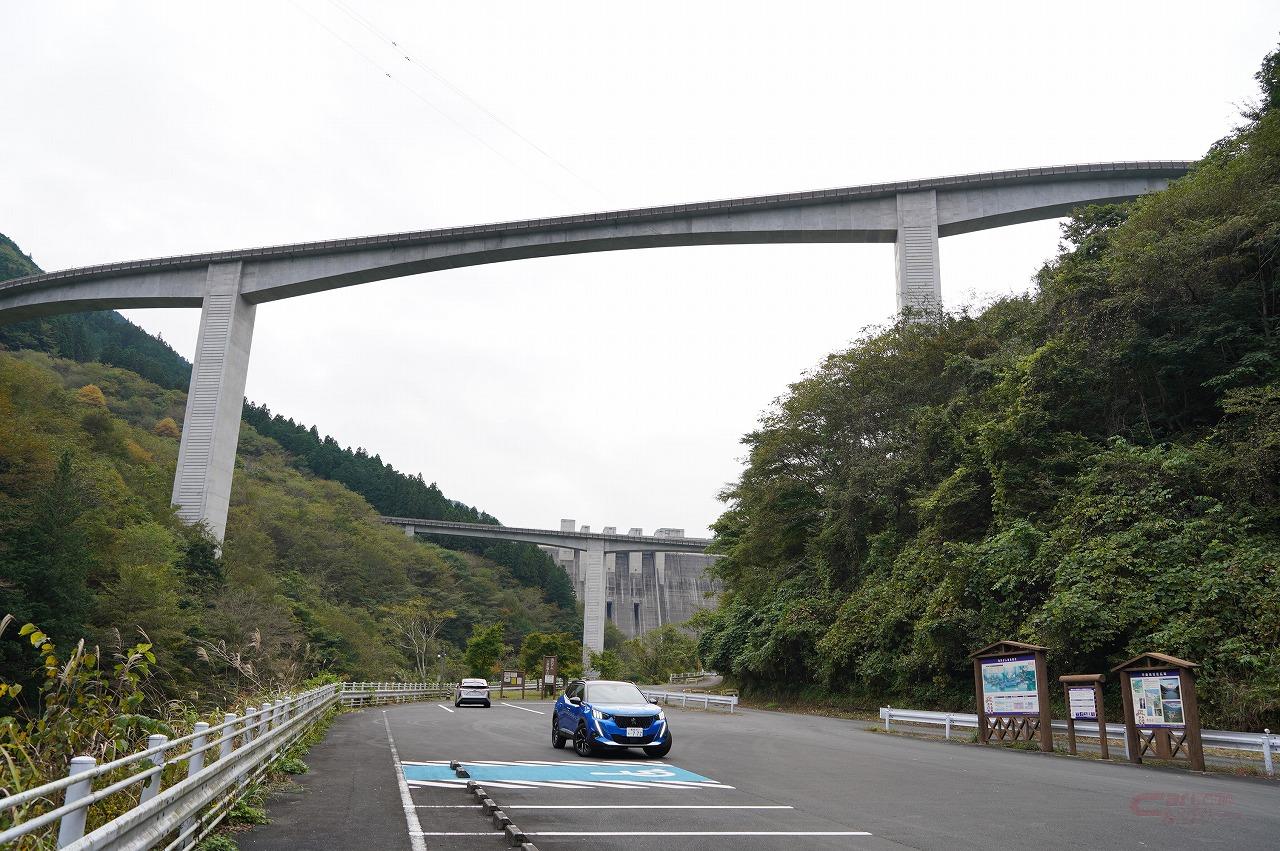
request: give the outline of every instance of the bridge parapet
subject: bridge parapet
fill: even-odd
[[[703,553],[712,543],[712,539],[700,538],[625,535],[614,533],[599,533],[538,529],[457,522],[381,516],[380,522],[405,528],[408,535],[417,533],[514,541],[584,551],[592,548],[592,542],[599,542],[602,553],[657,552],[676,552]]]

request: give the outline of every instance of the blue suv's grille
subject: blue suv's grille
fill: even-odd
[[[651,715],[647,716],[629,716],[615,715],[612,719],[615,724],[622,727],[648,727],[656,721],[656,716]]]
[[[647,744],[652,738],[647,736],[633,737],[626,736],[624,735],[615,734],[611,737],[617,744],[632,745]]]

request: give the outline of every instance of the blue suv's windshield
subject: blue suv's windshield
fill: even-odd
[[[598,704],[643,704],[648,702],[636,686],[628,683],[587,683],[586,688],[586,702]]]

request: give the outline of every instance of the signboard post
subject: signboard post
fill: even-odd
[[[1141,763],[1144,755],[1159,759],[1187,759],[1194,770],[1205,770],[1193,671],[1199,664],[1159,653],[1144,653],[1114,668],[1119,674],[1129,757],[1132,762]]]
[[[1109,759],[1109,743],[1107,739],[1102,687],[1105,678],[1104,674],[1061,675],[1059,679],[1063,685],[1068,713],[1067,717],[1069,754],[1077,754],[1075,721],[1096,721],[1098,725],[1102,760]]]
[[[974,669],[979,735],[979,741],[985,744],[994,739],[1000,742],[1031,741],[1037,738],[1042,751],[1052,752],[1053,747],[1045,655],[1047,648],[1015,641],[1001,641],[983,648],[972,655]]]
[[[543,656],[543,671],[540,684],[541,694],[545,697],[547,693],[554,692],[555,688],[558,668],[558,656]]]

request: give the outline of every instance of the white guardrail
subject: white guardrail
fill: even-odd
[[[667,705],[678,703],[681,707],[700,706],[706,710],[716,706],[727,707],[731,714],[738,703],[738,697],[729,695],[718,695],[677,692],[671,692],[641,689],[647,698],[654,701],[660,701]]]
[[[1273,754],[1280,750],[1280,734],[1272,734],[1269,728],[1262,733],[1255,733],[1201,729],[1201,738],[1204,746],[1261,754],[1267,776],[1275,776]],[[891,707],[882,707],[879,714],[885,725],[885,731],[890,730],[892,721],[921,725],[944,726],[946,738],[950,738],[952,727],[977,730],[978,719],[976,714],[903,709]],[[1075,733],[1078,738],[1099,739],[1099,726],[1097,722],[1076,720]],[[1126,752],[1128,747],[1124,724],[1107,723],[1105,727],[1107,737],[1125,742]],[[1067,733],[1067,720],[1054,720],[1052,727],[1055,733]]]
[[[265,774],[270,764],[310,730],[332,705],[362,706],[435,698],[451,692],[437,684],[374,683],[330,684],[247,708],[242,717],[228,712],[220,724],[196,723],[193,733],[170,741],[163,735],[150,736],[145,750],[99,766],[88,756],[72,758],[68,776],[0,799],[0,815],[12,814],[15,824],[0,833],[0,848],[59,822],[56,848],[76,851],[95,849],[189,849],[210,833],[250,785]],[[144,783],[136,805],[86,835],[85,828],[90,806]],[[164,770],[186,763],[185,778],[162,790]],[[62,804],[23,821],[21,809],[34,803],[55,804],[60,796]],[[95,790],[95,781],[106,784]]]
[[[679,684],[693,681],[697,681],[706,678],[716,676],[716,672],[704,671],[697,672],[677,673],[669,675],[669,684]]]

